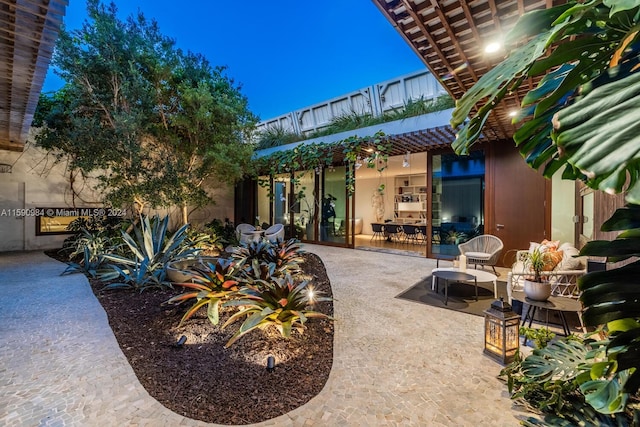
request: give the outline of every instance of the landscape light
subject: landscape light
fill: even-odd
[[[273,372],[275,368],[275,357],[271,355],[269,355],[267,359],[267,361],[266,370],[269,372]]]

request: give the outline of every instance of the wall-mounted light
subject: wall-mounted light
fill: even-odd
[[[410,167],[410,152],[408,152],[404,155],[403,162],[402,166],[405,168]]]

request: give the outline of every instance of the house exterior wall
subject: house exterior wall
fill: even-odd
[[[0,246],[0,252],[30,250],[41,250],[59,248],[67,235],[36,235],[36,222],[37,208],[101,208],[102,204],[100,194],[92,189],[95,181],[84,181],[80,176],[73,176],[73,186],[75,192],[71,190],[70,175],[64,164],[53,165],[53,159],[44,151],[28,145],[23,153],[0,150],[0,164],[10,165],[12,171],[0,174]],[[189,221],[194,225],[201,225],[215,219],[233,218],[234,189],[231,187],[210,181],[206,185],[206,190],[216,203],[190,211]],[[176,227],[181,222],[181,212],[177,207],[168,209],[148,210],[148,214],[170,215],[172,227]]]

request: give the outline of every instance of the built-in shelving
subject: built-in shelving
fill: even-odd
[[[427,197],[426,174],[415,174],[411,175],[399,175],[395,177],[394,196],[394,221],[401,223],[426,223],[427,203]]]

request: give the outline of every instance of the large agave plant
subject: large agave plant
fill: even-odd
[[[170,286],[166,280],[166,266],[168,262],[183,259],[192,258],[198,253],[198,249],[185,245],[189,224],[184,225],[169,237],[167,235],[169,216],[160,219],[156,218],[152,220],[147,216],[140,218],[140,224],[134,228],[134,236],[122,230],[122,238],[125,244],[125,248],[129,251],[130,257],[114,254],[105,254],[104,259],[112,263],[110,272],[102,274],[100,278],[104,280],[110,280],[119,277],[124,278],[123,282],[110,284],[106,288],[132,287],[136,289],[144,289],[148,287],[150,277],[152,283]]]
[[[207,317],[213,325],[217,325],[219,321],[219,308],[222,303],[230,298],[234,293],[238,291],[239,283],[237,276],[242,268],[242,262],[236,262],[223,258],[219,258],[216,264],[207,263],[204,268],[196,269],[197,274],[194,277],[194,283],[181,283],[177,285],[190,289],[189,291],[174,297],[167,301],[167,303],[179,303],[194,299],[196,300],[185,313],[182,318],[179,326],[194,315],[200,308],[207,306]]]
[[[259,279],[238,290],[239,298],[224,303],[225,306],[240,306],[240,311],[231,316],[224,324],[223,328],[241,319],[245,319],[239,329],[226,344],[225,347],[229,347],[238,339],[254,329],[263,329],[269,327],[275,327],[283,337],[290,337],[292,329],[298,330],[301,334],[304,329],[304,324],[308,318],[332,318],[323,313],[308,308],[317,301],[327,301],[331,298],[315,295],[313,291],[309,286],[307,280],[296,284],[294,280],[289,274],[281,278],[272,278],[270,281]]]

